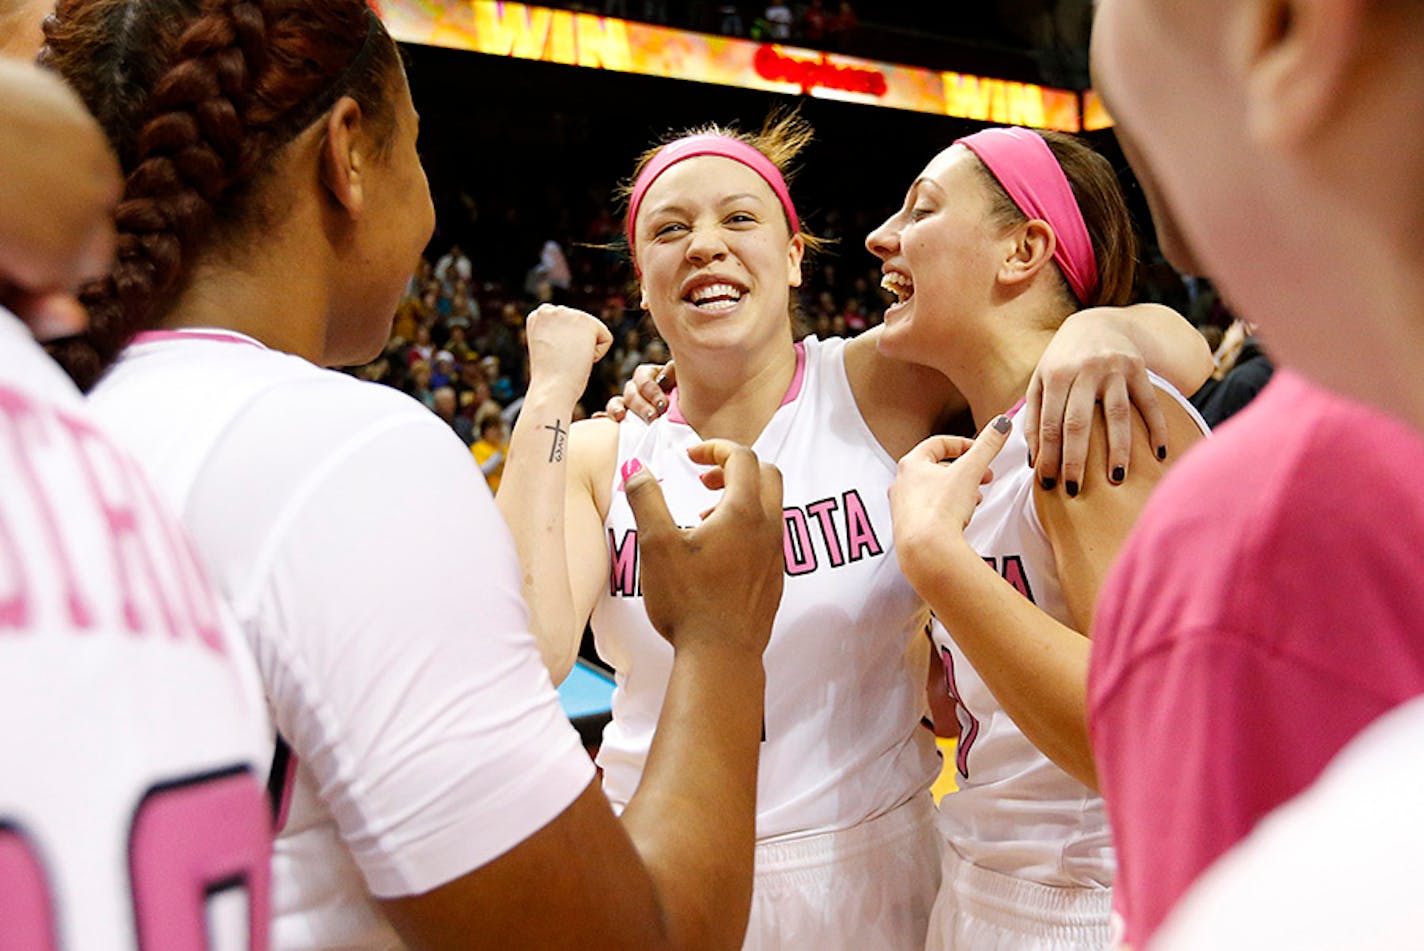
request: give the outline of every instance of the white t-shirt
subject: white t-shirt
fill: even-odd
[[[1420,807],[1420,791],[1424,786],[1424,697],[1406,703],[1379,719],[1344,747],[1313,786],[1266,817],[1249,836],[1222,857],[1192,886],[1150,943],[1154,951],[1285,948],[1301,951],[1403,951],[1419,948],[1424,934],[1424,910],[1419,899],[1419,883],[1424,880],[1424,811]]]
[[[950,698],[954,702],[961,733],[956,750],[958,791],[941,800],[938,825],[945,838],[962,857],[982,867],[1030,881],[1057,886],[1110,887],[1116,867],[1102,798],[1055,765],[1023,735],[937,619],[931,633],[943,660]],[[1016,425],[991,466],[993,480],[983,488],[982,499],[965,531],[966,541],[1007,581],[1045,613],[1071,627],[1073,622],[1060,581],[1053,547],[1037,513],[1033,487],[1034,471],[1026,466],[1027,445],[1022,426]],[[1184,398],[1155,374],[1152,381],[1196,419],[1203,432],[1207,428]]]
[[[262,782],[270,752],[268,721],[255,669],[230,617],[220,608],[182,533],[133,461],[93,424],[79,393],[12,314],[0,311],[0,712],[0,947],[134,950],[162,935],[170,946],[203,947],[205,928],[215,947],[265,949],[270,875],[270,811]]]
[[[764,659],[766,675],[765,731],[758,772],[757,835],[761,839],[845,829],[888,812],[929,788],[940,766],[930,733],[921,727],[928,648],[923,633],[928,610],[900,571],[895,557],[887,494],[897,466],[872,435],[857,407],[844,368],[844,340],[804,340],[790,393],[751,448],[783,473],[785,588]],[[636,525],[616,475],[606,526],[611,579],[593,612],[592,623],[600,654],[616,672],[613,714],[599,753],[605,791],[616,806],[626,805],[640,779],[671,671],[673,649],[649,623],[639,587]],[[620,424],[618,466],[636,455],[659,480],[672,516],[679,525],[693,525],[719,495],[703,486],[685,451],[702,440],[674,409],[650,425],[630,415]]]
[[[422,405],[397,391],[325,370],[227,331],[179,331],[141,336],[91,395],[95,410],[147,465],[188,528],[253,647],[277,728],[299,763],[277,840],[274,864],[274,948],[394,947],[398,939],[370,895],[389,898],[423,893],[488,863],[560,815],[592,780],[593,767],[562,710],[528,629],[514,544],[471,455],[449,429]]]

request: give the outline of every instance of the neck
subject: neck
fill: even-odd
[[[684,357],[677,360],[678,404],[684,418],[702,438],[725,438],[747,445],[754,443],[780,406],[795,374],[796,356],[788,329],[784,340],[753,355]]]
[[[948,345],[935,348],[933,367],[952,381],[968,402],[977,430],[1014,406],[1025,394],[1034,370],[1055,334],[1057,322],[1045,321],[1044,314],[1064,307],[1060,302],[1042,292],[1019,294],[994,306],[979,320],[966,322],[965,330],[957,330]]]
[[[171,329],[201,327],[227,329],[248,335],[274,350],[300,356],[319,366],[324,365],[330,305],[326,264],[300,236],[310,234],[316,210],[302,203],[292,209],[280,224],[246,240],[239,238],[240,256],[235,258],[216,248],[200,255],[176,298],[166,309],[160,325]]]

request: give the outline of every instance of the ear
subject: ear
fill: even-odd
[[[351,97],[341,97],[329,113],[326,121],[325,136],[321,146],[321,180],[336,203],[342,207],[353,220],[359,218],[364,208],[364,186],[365,156],[362,132],[363,115],[360,105]]]
[[[1000,265],[997,277],[1001,284],[1013,286],[1026,284],[1052,262],[1056,246],[1056,234],[1046,222],[1032,218],[1013,233],[1009,252]]]
[[[1349,96],[1349,77],[1359,59],[1369,53],[1361,47],[1370,0],[1255,0],[1242,6],[1242,42],[1248,130],[1261,141],[1278,146],[1294,145],[1312,138],[1321,126],[1327,124]]]
[[[788,249],[788,282],[790,287],[800,287],[803,282],[802,270],[801,266],[805,250],[805,240],[799,232],[791,238]]]

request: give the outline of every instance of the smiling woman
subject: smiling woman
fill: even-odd
[[[757,800],[758,872],[745,948],[922,948],[940,872],[929,788],[939,771],[933,738],[920,724],[928,662],[927,609],[898,569],[887,495],[897,459],[930,432],[937,418],[965,403],[939,372],[891,360],[877,352],[878,331],[850,340],[795,339],[791,312],[805,254],[815,244],[796,213],[783,172],[809,141],[810,129],[792,116],[774,120],[755,136],[707,127],[671,140],[642,157],[628,189],[626,233],[644,307],[677,360],[677,388],[658,398],[663,418],[596,419],[573,425],[565,458],[552,455],[549,434],[561,431],[609,334],[594,317],[564,308],[539,308],[528,321],[532,381],[515,431],[498,500],[516,536],[536,631],[556,680],[570,669],[586,622],[591,621],[600,654],[617,673],[612,719],[599,754],[606,794],[621,808],[644,780],[673,652],[652,628],[639,585],[645,566],[621,482],[646,467],[660,480],[674,522],[687,527],[719,503],[722,475],[701,465],[697,445],[711,436],[745,443],[782,471],[785,589],[765,661],[767,692]],[[1186,323],[1174,318],[1183,339],[1200,339]],[[1097,344],[1073,352],[1081,361]],[[1112,323],[1115,313],[1087,319]]]

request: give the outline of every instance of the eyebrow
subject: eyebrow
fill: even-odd
[[[663,203],[650,207],[647,212],[649,218],[661,214],[670,213],[685,212],[686,208],[676,199],[672,199]],[[765,204],[765,198],[749,191],[726,196],[716,202],[719,207],[735,204],[741,201],[749,199]]]

